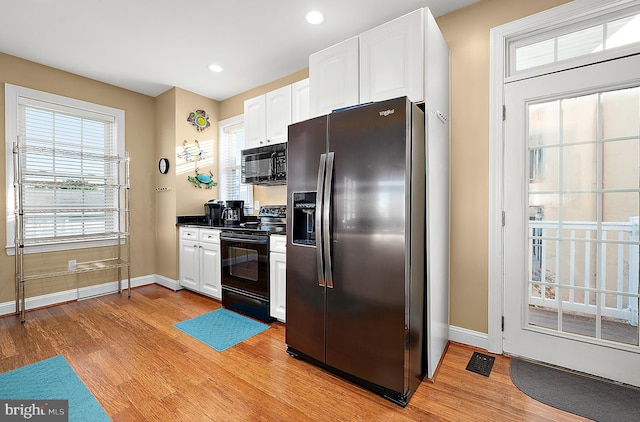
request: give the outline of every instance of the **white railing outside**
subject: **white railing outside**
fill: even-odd
[[[629,222],[562,222],[562,226],[556,221],[529,220],[529,229],[531,265],[529,291],[529,304],[550,308],[558,308],[559,285],[570,292],[562,300],[562,310],[621,319],[637,327],[638,321],[639,239],[639,216],[629,218]],[[570,244],[568,256],[562,256],[566,252],[557,253],[561,242]],[[595,266],[591,257],[591,247],[597,248]],[[597,287],[593,287],[591,277],[596,272]],[[582,281],[576,276],[576,270],[582,270]],[[615,296],[615,305],[611,304],[612,300],[606,301],[607,297]],[[557,233],[560,227],[564,234],[569,233],[568,237]],[[597,294],[602,296],[600,301],[595,300]],[[558,271],[561,283],[557,284]],[[597,239],[598,231],[602,235]],[[539,291],[533,288],[539,285]],[[577,232],[583,236],[576,236]]]

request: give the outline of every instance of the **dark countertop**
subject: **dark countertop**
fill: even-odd
[[[209,226],[206,221],[205,215],[192,215],[188,216],[176,216],[176,226],[180,227],[183,226],[193,226],[217,228],[224,228],[229,226],[219,225]],[[245,222],[258,222],[257,216],[250,215],[245,217]]]
[[[176,216],[176,226],[207,226],[205,215],[195,215],[191,216]]]

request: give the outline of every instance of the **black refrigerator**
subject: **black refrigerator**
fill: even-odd
[[[286,311],[286,341],[289,355],[309,361],[380,394],[404,407],[423,378],[426,370],[425,321],[425,129],[424,112],[405,97],[350,108],[290,125],[288,139],[287,208],[290,212],[287,222]]]

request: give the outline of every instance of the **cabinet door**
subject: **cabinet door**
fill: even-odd
[[[310,117],[309,78],[306,78],[291,85],[292,97],[292,123],[295,123],[306,120]]]
[[[201,243],[199,250],[200,250],[200,291],[204,294],[208,295],[217,299],[221,299],[221,272],[220,249],[220,244],[215,244]]]
[[[310,111],[312,117],[330,113],[334,109],[355,105],[359,103],[358,47],[358,37],[354,37],[321,51],[313,54],[309,57],[310,101]]]
[[[282,253],[272,253],[270,255],[270,316],[275,318],[285,323],[286,317],[286,255]]]
[[[252,148],[267,144],[266,143],[266,99],[265,94],[251,99],[244,101],[245,136],[245,148]]]
[[[180,285],[193,290],[199,290],[199,249],[197,241],[181,240],[180,243],[180,263],[179,261],[180,269]]]
[[[423,74],[424,64],[424,10],[420,9],[365,32],[360,35],[360,102],[378,101],[395,98],[401,96],[406,96],[412,101],[419,101],[424,100],[424,78]]]
[[[288,125],[291,124],[291,85],[286,86],[266,93],[266,139],[268,144],[282,143],[287,141]]]

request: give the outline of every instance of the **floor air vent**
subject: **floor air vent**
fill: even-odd
[[[468,370],[479,374],[484,376],[489,377],[491,371],[495,360],[495,357],[494,357],[476,352],[474,352],[466,368]]]

